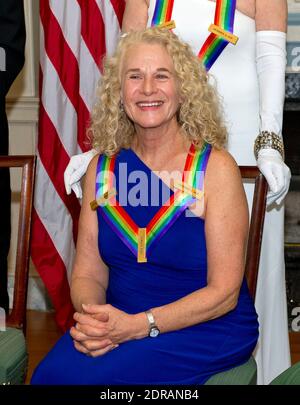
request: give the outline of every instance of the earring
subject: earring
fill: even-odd
[[[124,111],[124,106],[122,100],[120,100],[119,103],[119,108],[121,113],[125,112]]]

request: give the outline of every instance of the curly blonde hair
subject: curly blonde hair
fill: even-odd
[[[198,57],[194,55],[189,45],[180,41],[177,36],[168,30],[160,28],[149,28],[138,32],[132,32],[121,38],[114,55],[104,60],[104,74],[97,89],[97,101],[93,109],[91,117],[91,123],[88,133],[91,137],[93,147],[101,153],[111,156],[118,152],[121,148],[130,148],[135,131],[134,124],[120,107],[121,73],[122,62],[126,55],[127,50],[138,43],[159,44],[166,50],[173,60],[180,98],[183,100],[177,115],[178,122],[182,130],[183,135],[198,148],[202,148],[204,141],[219,149],[225,145],[227,137],[226,127],[223,123],[220,105],[215,89],[208,81],[208,75]]]

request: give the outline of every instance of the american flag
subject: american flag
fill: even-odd
[[[86,136],[86,130],[89,120],[89,116],[95,97],[95,89],[101,74],[101,64],[103,56],[112,53],[120,34],[120,27],[126,0],[40,0],[40,108],[36,179],[33,220],[31,256],[34,264],[46,286],[56,312],[57,321],[62,330],[66,330],[72,322],[73,309],[70,298],[69,282],[75,251],[80,205],[74,194],[67,196],[64,187],[63,174],[71,156],[89,149]]]

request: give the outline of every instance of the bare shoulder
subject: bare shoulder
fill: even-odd
[[[214,147],[212,147],[211,153],[210,155],[209,162],[213,162],[213,164],[227,164],[232,165],[237,167],[236,161],[235,160],[231,154],[223,148],[224,149],[218,149]]]
[[[230,221],[235,220],[238,218],[243,219],[243,224],[247,227],[248,210],[246,197],[239,168],[233,157],[226,150],[217,150],[213,148],[209,159],[205,176],[205,198],[205,219],[211,221],[217,218],[224,220],[224,218],[231,218]]]
[[[236,162],[230,153],[223,149],[219,150],[215,148],[212,148],[206,171],[205,179],[206,189],[208,185],[209,186],[216,185],[228,182],[236,182],[241,183],[241,176],[239,168]]]
[[[98,152],[92,159],[89,164],[88,166],[87,173],[87,174],[91,175],[96,173],[96,169],[98,162],[100,154]]]
[[[222,202],[223,207],[228,206],[232,207],[238,205],[245,205],[245,193],[239,168],[233,157],[226,151],[213,148],[209,159],[205,175],[205,180],[204,184],[205,192],[205,196],[204,200],[205,204],[205,213],[207,213],[208,206],[218,205]]]
[[[98,162],[100,154],[99,153],[94,156],[89,164],[87,169],[86,176],[88,179],[95,180],[96,173],[97,167]]]
[[[84,181],[83,194],[84,198],[87,194],[90,198],[94,193],[94,190],[96,178],[96,173],[98,160],[99,158],[99,154],[98,154],[93,157],[93,158],[89,164],[87,170],[86,175]]]

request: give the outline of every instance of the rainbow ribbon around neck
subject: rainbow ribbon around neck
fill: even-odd
[[[97,212],[105,221],[137,258],[137,262],[146,262],[149,252],[172,225],[184,210],[197,200],[190,195],[177,189],[162,206],[150,221],[145,228],[140,228],[121,205],[115,197],[109,199],[105,204],[98,206]],[[186,160],[182,179],[193,188],[203,188],[203,174],[206,168],[211,149],[211,145],[205,143],[202,150],[196,150],[192,144]],[[114,187],[114,170],[116,162],[116,155],[112,157],[108,157],[105,155],[100,155],[97,166],[96,189],[96,199],[98,199],[104,194]],[[140,255],[140,231],[143,231],[144,253]]]
[[[205,68],[208,72],[229,43],[230,42],[221,36],[215,33],[211,33],[204,43],[198,55],[203,62]],[[236,0],[216,0],[216,6],[214,20],[214,25],[220,28],[224,32],[233,34],[234,22],[236,7]],[[163,24],[171,20],[174,3],[174,0],[157,0],[151,25],[154,26]]]

